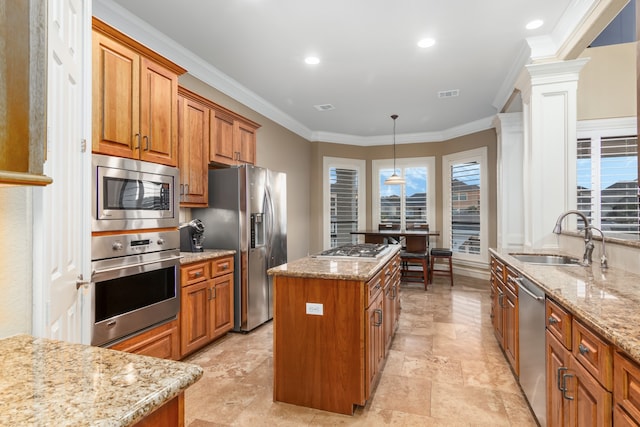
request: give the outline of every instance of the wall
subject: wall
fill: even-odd
[[[577,112],[578,120],[586,120],[625,117],[636,117],[636,42],[629,43],[590,48],[586,49],[580,57],[585,58],[590,58],[580,73],[577,95]]]
[[[437,220],[435,226],[431,225],[431,229],[442,230],[442,156],[486,146],[488,150],[489,169],[488,174],[490,192],[489,199],[489,247],[495,247],[497,242],[496,205],[496,174],[497,140],[495,130],[491,129],[441,142],[396,145],[396,158],[421,157],[436,156],[436,204]],[[310,202],[311,212],[310,222],[311,230],[310,253],[316,253],[324,249],[322,245],[322,173],[323,157],[327,156],[367,160],[366,172],[367,228],[375,228],[376,224],[371,223],[372,207],[373,200],[371,192],[372,172],[372,160],[379,159],[388,159],[393,157],[393,150],[391,145],[368,147],[318,142],[313,142],[311,153],[311,198]],[[443,243],[438,239],[438,244]]]
[[[188,89],[261,125],[257,133],[257,165],[274,170],[287,173],[287,233],[288,259],[293,260],[307,255],[309,244],[309,183],[310,179],[308,166],[310,162],[311,148],[309,142],[256,112],[190,75],[186,74],[180,77],[179,83]],[[190,218],[190,213],[185,208],[182,211],[183,219]]]
[[[32,211],[31,198],[32,190],[27,187],[0,187],[0,240],[1,244],[0,249],[0,338],[19,333],[31,333],[32,317]]]

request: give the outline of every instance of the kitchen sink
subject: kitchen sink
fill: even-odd
[[[522,262],[527,263],[533,264],[552,265],[557,265],[580,266],[582,262],[577,258],[569,257],[569,256],[549,254],[530,254],[514,253],[510,253],[511,256]]]

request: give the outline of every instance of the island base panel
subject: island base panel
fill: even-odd
[[[364,299],[363,282],[332,279],[302,278],[283,276],[274,276],[274,400],[344,414],[353,415],[354,405],[364,405],[366,401],[364,386],[364,318],[363,311]],[[307,303],[315,304],[308,313]],[[322,306],[322,315],[316,311]]]

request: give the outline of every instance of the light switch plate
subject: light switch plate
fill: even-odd
[[[306,314],[323,316],[323,304],[317,303],[306,303]]]

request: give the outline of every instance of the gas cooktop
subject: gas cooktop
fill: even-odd
[[[386,252],[388,248],[388,244],[381,244],[366,243],[362,244],[349,244],[329,249],[324,251],[317,255],[319,257],[344,257],[348,258],[355,257],[374,259]]]

